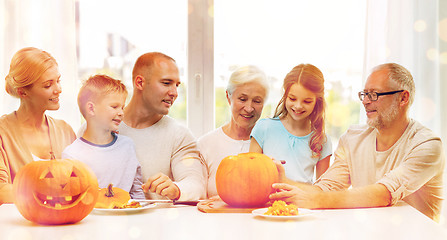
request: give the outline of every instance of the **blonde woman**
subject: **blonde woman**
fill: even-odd
[[[61,93],[60,76],[57,62],[48,52],[32,47],[27,47],[16,52],[11,61],[9,73],[5,78],[6,86],[6,92],[12,96],[20,99],[20,105],[17,110],[0,118],[0,203],[13,202],[12,185],[15,175],[21,167],[30,162],[38,160],[46,160],[54,158],[60,158],[63,149],[74,141],[76,137],[74,131],[65,121],[53,119],[44,113],[48,110],[59,110],[59,97]]]

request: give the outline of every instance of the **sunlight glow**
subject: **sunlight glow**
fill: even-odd
[[[431,48],[427,50],[426,55],[428,59],[432,61],[436,61],[438,58],[438,50],[433,48]]]
[[[439,35],[440,39],[441,39],[446,42],[447,42],[447,18],[444,19],[439,22],[438,30],[439,28]]]
[[[416,32],[422,32],[426,30],[427,26],[426,22],[423,20],[419,20],[414,23],[414,28]]]
[[[447,52],[442,52],[439,57],[440,57],[440,63],[443,64],[447,64]]]

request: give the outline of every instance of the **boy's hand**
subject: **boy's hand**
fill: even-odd
[[[162,173],[159,173],[149,178],[146,183],[142,185],[143,191],[146,192],[150,191],[166,197],[172,200],[177,200],[180,196],[180,190],[176,184],[172,182],[172,181],[169,177]]]

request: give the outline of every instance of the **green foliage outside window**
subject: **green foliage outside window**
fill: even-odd
[[[344,98],[340,93],[339,89],[332,89],[327,92],[326,97],[327,106],[326,111],[326,131],[329,136],[336,140],[347,130],[350,125],[359,123],[359,114],[360,102],[353,100]],[[215,126],[216,128],[221,126],[229,121],[231,113],[229,107],[225,94],[225,88],[215,88],[215,95],[216,99],[215,106]],[[277,103],[267,103],[264,107],[261,117],[262,118],[272,117]]]

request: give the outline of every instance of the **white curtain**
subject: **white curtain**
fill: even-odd
[[[47,113],[56,118],[63,119],[69,123],[75,130],[79,127],[80,117],[76,102],[76,98],[78,86],[77,77],[76,54],[76,35],[75,0],[1,0],[0,5],[0,44],[0,115],[6,114],[11,112],[18,108],[19,100],[8,95],[4,89],[5,84],[4,81],[9,69],[10,60],[15,52],[21,48],[30,46],[42,49],[53,55],[57,61],[61,75],[62,93],[60,102],[62,107],[57,111],[48,111]]]
[[[416,97],[410,113],[411,117],[415,119],[431,129],[444,140],[444,149],[447,149],[446,107],[447,103],[447,58],[447,9],[447,1],[443,0],[368,0],[367,7],[367,17],[364,71],[364,82],[370,72],[371,68],[382,63],[395,62],[404,66],[412,73],[416,86]],[[444,203],[444,225],[447,218],[447,203]],[[447,175],[444,182],[447,183]]]
[[[447,139],[446,130],[442,123],[447,119],[442,119],[442,111],[445,107],[445,85],[442,81],[442,70],[447,67],[446,63],[440,62],[442,50],[440,45],[444,43],[439,36],[439,25],[441,18],[438,0],[368,0],[368,5],[364,72],[364,82],[374,66],[388,62],[396,62],[407,68],[413,75],[416,86],[416,97],[410,113],[412,117],[427,126],[439,135]]]

